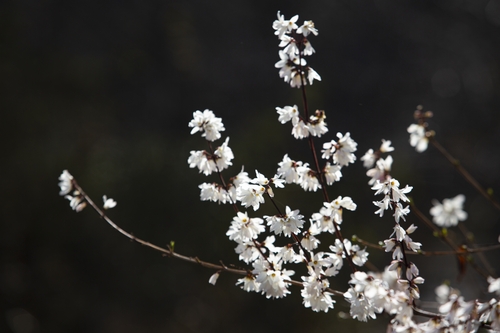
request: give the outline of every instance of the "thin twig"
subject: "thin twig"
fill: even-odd
[[[428,251],[408,252],[407,254],[411,255],[430,256],[460,255],[467,254],[477,253],[491,251],[500,249],[500,243],[495,245],[487,246],[475,248],[461,247],[461,251],[457,252],[458,251]],[[385,251],[384,246],[372,243],[362,239],[356,236],[354,239],[356,242],[368,247],[379,250]]]
[[[420,220],[426,224],[430,228],[434,231],[436,235],[439,235],[439,238],[445,242],[448,246],[454,250],[456,254],[458,259],[461,263],[464,261],[471,265],[479,274],[486,278],[490,275],[481,268],[471,260],[467,261],[464,257],[466,253],[464,247],[456,245],[452,240],[428,219],[416,206],[412,200],[409,204],[412,206],[412,210]]]
[[[429,140],[433,145],[453,166],[466,180],[468,182],[484,197],[497,209],[500,210],[500,203],[493,198],[492,194],[488,193],[476,180],[465,168],[461,165],[459,160],[454,158],[440,143],[436,140],[434,136],[431,136]]]

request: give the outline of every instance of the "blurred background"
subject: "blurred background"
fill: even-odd
[[[340,298],[332,312],[316,314],[302,306],[299,288],[283,299],[269,300],[234,286],[238,277],[222,273],[215,287],[207,283],[213,271],[164,257],[119,235],[88,208],[77,215],[58,194],[57,177],[67,168],[91,197],[99,203],[104,193],[119,203],[108,215],[127,231],[163,247],[173,239],[177,252],[210,261],[239,264],[233,243],[225,235],[234,214],[231,207],[199,201],[198,183],[216,181],[188,168],[189,150],[205,149],[205,142],[197,135],[191,136],[187,125],[195,110],[211,109],[223,119],[235,157],[226,177],[234,176],[243,166],[252,175],[255,169],[271,177],[286,152],[295,160],[311,161],[306,141],[296,141],[290,136],[291,126],[278,123],[275,107],[301,103],[300,91],[282,82],[274,65],[278,60],[278,41],[271,26],[278,10],[288,18],[299,13],[299,23],[312,19],[321,34],[310,39],[317,53],[307,60],[323,79],[307,89],[311,109],[325,109],[330,131],[317,145],[335,138],[335,132],[349,132],[358,143],[358,159],[370,148],[378,149],[382,138],[393,141],[393,175],[403,184],[415,186],[412,195],[419,208],[428,215],[432,199],[451,198],[461,193],[466,195],[467,227],[473,231],[479,245],[498,244],[499,213],[453,170],[452,166],[433,148],[419,155],[409,144],[406,129],[413,121],[413,112],[419,103],[436,114],[430,123],[441,143],[485,186],[500,192],[500,76],[500,0],[451,0],[408,2],[381,0],[330,0],[307,2],[162,0],[81,1],[13,0],[0,3],[0,132],[1,138],[0,220],[0,332],[26,333],[39,332],[300,332],[322,332],[326,329],[351,332],[384,331],[388,316],[367,324],[340,318],[350,307]],[[358,205],[358,211],[344,213],[343,233],[376,242],[388,238],[394,223],[389,215],[381,219],[374,215],[373,196],[361,161],[343,170],[343,180],[329,189],[330,197],[351,196]],[[415,258],[426,283],[421,287],[422,297],[432,310],[435,286],[447,278],[469,298],[486,298],[487,283],[470,266],[460,280],[455,257]],[[304,193],[293,185],[275,192],[279,203],[300,210],[307,219],[323,205],[320,193]],[[412,215],[407,220],[420,226],[412,238],[423,243],[423,250],[448,250]],[[390,262],[390,255],[370,249],[370,260],[380,268]],[[331,281],[333,289],[346,290],[347,269]],[[498,251],[485,254],[498,274]],[[274,213],[269,203],[258,212],[259,216]],[[464,237],[454,228],[455,240],[460,244]],[[323,249],[334,240],[323,236]]]

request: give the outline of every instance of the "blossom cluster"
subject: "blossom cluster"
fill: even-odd
[[[412,262],[408,261],[405,255],[405,251],[418,252],[423,244],[413,241],[410,235],[418,228],[413,224],[405,230],[400,224],[400,220],[405,221],[410,211],[409,207],[402,204],[410,201],[407,195],[412,190],[411,186],[400,187],[400,182],[391,176],[391,171],[393,160],[391,154],[384,158],[381,155],[395,150],[391,145],[391,141],[382,139],[382,143],[378,150],[369,149],[361,159],[368,170],[366,174],[370,179],[368,183],[376,196],[381,194],[385,197],[378,201],[373,201],[374,205],[379,209],[374,212],[382,218],[386,210],[392,210],[395,223],[392,234],[384,242],[385,252],[392,252],[392,261],[387,270],[395,273],[398,289],[382,289],[383,283],[376,289],[372,288],[360,291],[355,288],[351,288],[347,295],[351,303],[351,316],[365,321],[368,317],[374,318],[375,314],[384,311],[395,316],[391,322],[393,326],[404,325],[413,320],[413,311],[411,306],[415,300],[421,298],[418,285],[423,283],[424,279],[420,276],[417,266]],[[377,299],[386,298],[379,306],[371,297],[375,290],[380,290]],[[358,282],[358,289],[360,289],[359,285],[363,279],[358,278],[350,280],[350,284]]]
[[[278,164],[274,177],[269,177],[256,170],[253,178],[242,167],[237,174],[229,178],[224,176],[233,164],[234,155],[227,137],[218,147],[212,145],[223,137],[224,123],[211,110],[195,111],[188,125],[192,134],[199,133],[206,141],[208,148],[204,150],[192,150],[187,160],[190,168],[195,168],[206,177],[216,173],[217,181],[199,184],[200,200],[232,205],[236,212],[225,235],[236,244],[235,251],[241,261],[249,266],[245,275],[236,282],[243,290],[260,293],[269,298],[281,298],[289,295],[291,284],[300,285],[303,305],[317,312],[328,312],[336,302],[333,297],[342,295],[350,305],[350,317],[362,321],[373,319],[384,312],[392,317],[387,332],[476,332],[482,325],[500,332],[500,302],[493,298],[489,302],[465,301],[458,291],[445,284],[436,289],[438,312],[425,321],[415,319],[420,293],[419,286],[425,282],[416,264],[409,260],[409,252],[422,254],[422,243],[414,240],[417,225],[403,226],[410,212],[410,194],[414,187],[403,185],[391,175],[394,161],[390,153],[395,150],[390,140],[383,140],[377,150],[369,149],[360,159],[367,170],[368,184],[378,199],[372,202],[376,208],[374,214],[381,218],[390,210],[394,219],[392,228],[387,227],[388,238],[379,243],[381,248],[391,256],[390,263],[381,273],[366,271],[369,254],[365,248],[343,236],[341,228],[344,221],[344,212],[357,210],[357,205],[351,197],[338,195],[334,200],[329,199],[327,188],[342,179],[342,169],[356,162],[357,145],[348,132],[336,134],[336,138],[320,144],[320,154],[316,152],[317,139],[328,133],[325,110],[317,110],[311,115],[304,97],[304,107],[301,113],[297,105],[276,107],[279,123],[292,123],[292,136],[296,139],[307,139],[313,154],[313,161],[309,163],[292,159],[286,153]],[[319,34],[312,21],[306,21],[299,27],[297,14],[287,21],[279,11],[273,27],[280,41],[279,61],[275,65],[279,70],[279,76],[292,87],[301,88],[305,96],[305,85],[321,78],[307,63],[304,57],[312,55],[315,51],[308,38]],[[324,199],[319,209],[308,218],[298,210],[277,200],[275,192],[290,184],[297,184],[305,191],[321,191]],[[461,194],[441,202],[434,200],[430,213],[434,223],[444,231],[467,219],[467,214],[463,209],[465,196]],[[429,130],[427,121],[433,114],[419,106],[414,114],[417,123],[408,127],[410,145],[420,152],[425,151],[434,137],[434,132]],[[70,201],[71,208],[79,213],[88,203],[95,208],[94,203],[83,193],[70,173],[65,169],[59,178],[60,194]],[[345,267],[352,269],[346,292],[330,289],[330,282]],[[500,297],[500,278],[490,277],[488,291]],[[274,215],[253,216],[267,202],[272,204],[276,211]],[[290,265],[302,265],[305,272],[297,282],[291,279],[297,272]],[[103,195],[103,210],[115,207],[117,202]],[[218,271],[210,277],[209,282],[214,285],[222,271]]]
[[[434,136],[434,132],[428,130],[428,125],[427,120],[433,116],[433,113],[430,111],[423,112],[423,105],[418,105],[414,113],[414,117],[417,122],[416,124],[412,124],[406,129],[410,135],[410,146],[415,147],[417,152],[422,152],[426,150],[429,143],[429,139]]]
[[[81,212],[87,205],[87,198],[77,189],[75,189],[74,182],[74,178],[67,170],[63,170],[63,171],[59,177],[59,184],[60,190],[59,195],[70,201],[70,206],[73,210],[77,212]],[[104,195],[103,198],[103,209],[106,210],[114,207],[118,204],[115,200]]]
[[[307,84],[307,80],[311,86],[314,80],[322,81],[320,75],[309,66],[304,58],[306,56],[312,55],[315,51],[308,38],[309,34],[318,35],[318,32],[312,21],[306,21],[299,27],[296,23],[298,20],[298,15],[293,16],[291,19],[287,20],[278,11],[277,18],[273,24],[273,28],[280,41],[279,46],[284,48],[279,51],[280,60],[274,66],[279,69],[279,76],[292,87],[300,87]]]
[[[304,305],[316,311],[327,311],[333,307],[332,293],[328,291],[329,285],[328,277],[337,276],[347,256],[355,265],[363,266],[369,257],[366,250],[346,239],[336,239],[334,244],[329,247],[331,252],[317,251],[320,242],[317,236],[323,232],[334,234],[339,228],[343,220],[342,213],[344,209],[355,211],[356,205],[350,197],[339,196],[334,201],[324,203],[319,212],[312,214],[308,224],[298,209],[293,209],[288,206],[278,210],[276,215],[253,217],[247,212],[238,211],[232,221],[226,235],[237,244],[235,251],[243,262],[252,265],[253,269],[236,283],[245,290],[263,293],[269,298],[280,298],[290,293],[289,288],[291,277],[296,273],[284,266],[290,264],[306,264],[308,275],[302,276]],[[337,133],[338,141],[332,140],[323,145],[323,158],[327,160],[324,169],[319,172],[310,168],[308,163],[291,160],[286,154],[278,166],[275,177],[268,178],[256,170],[254,179],[242,169],[238,174],[227,181],[223,180],[222,173],[231,163],[233,155],[217,154],[217,151],[230,151],[226,140],[222,147],[209,151],[192,151],[187,163],[206,175],[217,172],[222,183],[204,183],[200,185],[200,199],[221,203],[238,204],[245,208],[252,207],[256,212],[267,199],[274,200],[274,190],[283,188],[287,184],[297,184],[307,191],[315,191],[321,187],[321,177],[324,177],[329,185],[341,178],[340,168],[354,162],[356,158],[353,153],[357,146],[348,133],[344,135]],[[208,109],[203,112],[195,111],[189,126],[195,128],[192,133],[203,132],[210,146],[212,142],[209,138],[220,138],[220,133],[224,127],[221,120]],[[286,244],[281,246],[277,245],[277,236],[292,239]],[[210,278],[211,283],[215,283],[218,273]],[[217,128],[217,135],[206,132]],[[215,118],[217,126],[210,125]],[[222,159],[224,163],[218,166]],[[261,237],[267,232],[267,236]]]

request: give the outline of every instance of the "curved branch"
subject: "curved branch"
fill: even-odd
[[[123,235],[133,241],[157,251],[162,253],[165,256],[171,257],[202,266],[206,268],[222,271],[239,275],[246,275],[251,274],[251,270],[238,269],[234,268],[230,268],[223,264],[215,264],[201,260],[197,257],[190,257],[176,253],[169,245],[166,249],[137,237],[121,228],[108,217],[104,212],[83,190],[73,178],[72,180],[72,185],[85,199],[89,204],[110,226]],[[343,297],[344,292],[339,291],[329,288],[324,290],[333,294],[334,295]],[[290,280],[289,283],[295,286],[302,287],[303,283],[299,281]]]

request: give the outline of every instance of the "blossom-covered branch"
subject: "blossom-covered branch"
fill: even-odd
[[[319,35],[315,25],[310,19],[299,25],[297,14],[288,20],[279,11],[272,25],[279,40],[279,61],[275,63],[280,78],[291,87],[301,89],[302,107],[291,105],[275,108],[280,124],[291,123],[291,136],[299,141],[306,138],[312,155],[312,163],[286,153],[276,159],[276,171],[272,177],[257,171],[249,173],[242,166],[232,171],[235,155],[229,145],[229,137],[223,139],[224,123],[212,110],[194,111],[188,126],[193,134],[200,134],[209,148],[191,151],[187,160],[189,167],[208,177],[216,173],[216,179],[199,184],[200,200],[231,205],[235,213],[225,234],[235,245],[234,252],[248,269],[206,262],[196,257],[183,256],[174,251],[174,243],[164,248],[137,237],[121,228],[106,215],[106,211],[118,205],[114,199],[103,196],[103,205],[99,206],[87,195],[68,171],[64,170],[59,179],[60,195],[69,200],[71,209],[79,212],[89,205],[112,227],[126,237],[167,256],[203,266],[216,271],[208,281],[215,285],[221,272],[240,275],[235,284],[248,292],[257,292],[268,298],[282,298],[291,293],[291,286],[300,287],[303,306],[317,312],[327,312],[334,308],[337,298],[345,300],[350,306],[349,314],[354,320],[367,321],[384,313],[391,317],[387,332],[476,332],[480,327],[500,331],[500,303],[495,297],[485,302],[477,300],[466,301],[458,290],[445,283],[435,289],[437,305],[432,312],[422,307],[420,287],[425,281],[413,259],[416,255],[425,256],[455,255],[461,264],[470,264],[483,276],[489,292],[500,296],[500,278],[495,278],[493,270],[487,271],[469,259],[470,255],[500,249],[500,245],[476,247],[472,244],[458,246],[447,230],[464,224],[469,215],[464,209],[465,195],[459,194],[451,198],[435,199],[429,213],[433,220],[419,210],[409,197],[414,188],[392,170],[394,148],[390,140],[382,139],[379,148],[368,150],[360,159],[367,171],[369,189],[374,191],[374,215],[390,221],[389,225],[381,224],[387,235],[383,240],[363,240],[354,235],[351,241],[341,233],[342,224],[348,224],[358,207],[353,197],[337,194],[330,199],[328,188],[334,189],[337,182],[344,181],[342,169],[356,162],[357,143],[348,132],[341,132],[319,144],[317,140],[328,136],[327,111],[319,109],[312,113],[307,100],[306,87],[322,79],[305,59],[316,52],[308,38]],[[418,122],[409,126],[410,144],[419,152],[425,151],[430,141],[481,194],[487,197],[499,209],[499,204],[434,139],[435,133],[428,129],[427,119],[433,115],[418,108],[414,115]],[[307,192],[322,191],[323,199],[317,203],[317,211],[307,217],[296,207],[280,200],[281,191],[293,183]],[[416,237],[420,224],[424,224],[440,239],[450,247],[452,251],[426,251]],[[368,248],[386,251],[390,257],[385,267],[378,268],[368,260]],[[331,283],[346,265],[351,277],[343,291],[331,289]],[[258,214],[261,207],[270,203],[276,213],[269,215]],[[411,211],[419,220],[418,224],[404,225]],[[300,273],[300,280],[291,278]]]

